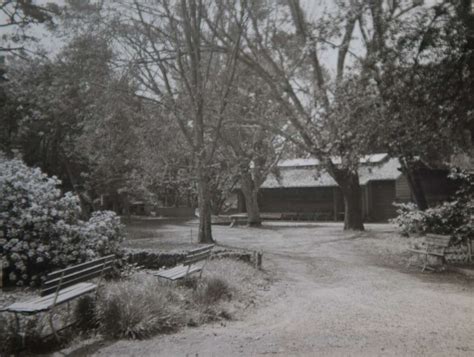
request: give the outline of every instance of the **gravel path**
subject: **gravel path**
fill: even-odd
[[[405,241],[397,236],[390,225],[369,225],[366,233],[344,233],[338,224],[288,224],[277,222],[259,229],[216,227],[214,235],[221,244],[264,250],[264,266],[276,279],[270,290],[264,294],[258,306],[239,321],[230,322],[224,327],[218,324],[186,329],[177,334],[160,336],[147,341],[121,341],[84,346],[71,354],[155,356],[299,356],[329,355],[334,356],[408,355],[447,356],[474,356],[474,281],[452,273],[423,274],[416,268],[406,269]]]

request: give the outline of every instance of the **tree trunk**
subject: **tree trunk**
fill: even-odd
[[[261,222],[260,212],[258,204],[258,188],[256,188],[250,173],[246,173],[242,175],[241,184],[241,189],[245,199],[245,203],[247,214],[247,220],[248,226],[252,227],[256,227],[261,226],[262,220]]]
[[[212,236],[211,221],[211,201],[209,189],[209,180],[203,169],[201,168],[199,173],[198,192],[199,225],[198,242],[207,244],[215,242]]]
[[[88,195],[80,190],[79,185],[70,165],[68,161],[66,160],[63,161],[70,184],[73,189],[75,194],[79,197],[79,201],[81,209],[80,217],[84,220],[88,220],[93,210],[94,210],[92,201]]]
[[[130,222],[131,218],[130,202],[128,193],[125,193],[124,197],[123,195],[123,210],[122,214],[124,215],[126,220]]]
[[[345,170],[339,170],[336,181],[341,188],[344,200],[344,230],[364,230],[362,210],[361,192],[358,174]]]
[[[412,164],[401,158],[400,160],[402,171],[406,176],[414,200],[416,204],[420,210],[425,210],[428,208],[428,204],[426,198],[421,182]]]

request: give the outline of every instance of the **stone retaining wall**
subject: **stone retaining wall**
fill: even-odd
[[[184,261],[187,252],[165,252],[153,249],[127,249],[126,256],[129,263],[137,265],[147,269],[159,269],[163,267],[169,267],[174,266]],[[215,259],[228,258],[242,261],[253,265],[256,264],[255,259],[255,252],[249,251],[244,251],[235,249],[216,247],[212,252],[210,259]]]

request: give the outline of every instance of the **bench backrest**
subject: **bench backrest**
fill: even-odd
[[[53,272],[47,275],[46,279],[41,287],[40,295],[43,296],[48,295],[57,291],[59,287],[62,289],[100,276],[108,271],[112,269],[113,264],[115,257],[114,255],[110,255],[103,257]]]
[[[443,247],[445,248],[449,246],[451,240],[451,236],[442,235],[434,234],[427,234],[425,237],[425,243],[428,245],[432,246]]]
[[[207,246],[189,251],[183,264],[185,265],[189,265],[199,261],[208,259],[214,246],[214,244],[212,244]]]

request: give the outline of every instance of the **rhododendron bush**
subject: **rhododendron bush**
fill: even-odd
[[[450,179],[457,180],[459,187],[453,201],[445,202],[439,205],[427,209],[423,211],[418,209],[414,203],[396,204],[398,216],[391,221],[399,225],[401,229],[402,234],[407,236],[413,233],[418,234],[434,233],[439,234],[450,235],[458,241],[463,241],[473,236],[474,232],[474,227],[472,218],[474,215],[474,176],[470,173],[454,169],[450,175]]]
[[[124,234],[120,219],[113,211],[95,211],[87,222],[79,219],[80,211],[79,197],[69,192],[63,194],[59,188],[61,182],[55,177],[49,177],[37,168],[30,168],[18,159],[8,160],[0,155],[0,253],[3,258],[3,267],[7,280],[18,285],[28,284],[33,285],[39,283],[44,275],[53,270],[111,253],[119,253]]]

